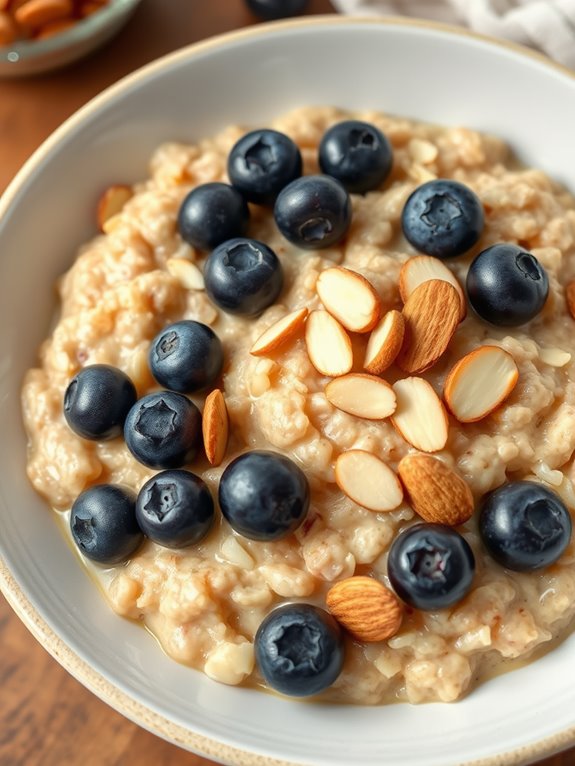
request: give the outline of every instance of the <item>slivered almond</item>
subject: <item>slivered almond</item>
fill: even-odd
[[[433,279],[419,285],[409,297],[402,311],[405,322],[405,333],[403,346],[395,362],[407,373],[418,373],[429,369],[444,353],[459,323],[460,311],[460,300],[456,289],[449,282]]]
[[[575,280],[569,283],[566,287],[566,299],[569,312],[571,316],[575,319]]]
[[[371,453],[363,450],[350,450],[339,455],[335,465],[335,476],[337,485],[348,497],[358,504],[371,511],[379,512],[390,511],[396,508],[401,504],[403,497],[403,490],[395,473],[381,460]]]
[[[227,409],[224,397],[222,393],[219,389],[215,389],[206,397],[202,418],[202,429],[205,451],[207,458],[211,465],[217,466],[221,464],[225,454],[227,446],[229,433],[229,423]]]
[[[372,420],[380,420],[392,415],[396,408],[396,396],[390,385],[379,377],[356,373],[351,373],[332,380],[325,388],[325,395],[329,402],[339,409],[352,415]]]
[[[398,472],[409,497],[412,506],[416,513],[427,522],[456,526],[464,523],[470,519],[474,510],[473,496],[467,483],[444,462],[435,457],[423,454],[411,454],[404,457],[398,465]]]
[[[381,301],[375,289],[367,279],[358,273],[343,267],[335,267],[327,269],[320,273],[316,283],[316,290],[326,310],[330,313],[349,331],[363,333],[370,331],[377,323],[381,314]]]
[[[366,348],[364,363],[364,368],[367,372],[378,375],[385,371],[395,360],[403,344],[405,324],[403,316],[398,310],[390,310],[385,315],[371,333]]]
[[[104,231],[104,227],[107,221],[119,213],[127,202],[134,194],[130,186],[117,184],[108,187],[100,197],[97,208],[97,220],[100,230]]]
[[[285,343],[295,337],[303,326],[309,313],[307,308],[303,308],[292,312],[282,318],[273,324],[259,336],[250,349],[250,353],[255,356],[264,356],[276,350]]]
[[[353,355],[351,341],[341,324],[327,311],[315,310],[310,313],[306,323],[305,341],[310,360],[317,371],[324,375],[334,377],[347,374],[351,370],[353,363]]]
[[[412,377],[399,380],[392,386],[396,394],[397,400],[397,408],[391,419],[394,426],[407,442],[417,449],[424,452],[435,452],[444,448],[448,437],[448,418],[444,406],[428,381],[418,377]]]
[[[386,640],[397,633],[401,625],[403,617],[403,606],[394,593],[373,577],[355,576],[337,582],[331,587],[326,596],[326,605],[333,616],[355,639],[364,642],[376,642]]]
[[[460,322],[466,317],[467,306],[464,293],[455,275],[439,259],[425,255],[419,255],[411,258],[405,262],[400,271],[399,278],[399,290],[402,301],[406,303],[409,297],[420,284],[435,279],[448,282],[456,289],[460,299]]]
[[[444,386],[444,399],[450,411],[460,422],[467,423],[479,421],[496,409],[510,394],[517,383],[519,372],[513,357],[505,350],[497,346],[481,346],[465,356],[456,363],[447,376]]]

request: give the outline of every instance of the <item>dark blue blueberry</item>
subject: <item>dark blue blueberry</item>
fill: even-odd
[[[483,542],[492,558],[506,568],[517,571],[530,571],[549,566],[558,560],[570,542],[572,527],[571,517],[564,503],[557,494],[540,484],[528,481],[517,481],[506,484],[487,495],[480,509],[479,528]]]
[[[171,548],[181,548],[198,543],[207,535],[213,523],[214,517],[214,503],[209,489],[202,479],[189,471],[181,470],[167,470],[157,474],[146,482],[139,492],[136,503],[136,517],[140,527],[147,537],[160,545]]]
[[[286,135],[277,131],[268,129],[259,129],[251,132],[241,138],[231,150],[228,160],[228,175],[233,186],[239,190],[246,200],[263,205],[272,205],[280,191],[292,181],[301,176],[302,170],[302,158],[297,145]]]
[[[466,252],[480,239],[484,226],[484,215],[481,203],[473,191],[463,184],[456,181],[439,179],[428,182],[415,189],[406,202],[402,215],[402,226],[404,235],[414,248],[423,253],[442,259],[458,256]]]
[[[220,183],[209,183],[194,188],[183,200],[178,215],[178,229],[183,239],[193,246],[203,250],[210,250],[225,241],[234,237],[243,236],[247,231],[249,220],[249,211],[246,201],[238,191],[228,184]]]
[[[271,20],[283,18],[300,14],[309,5],[309,0],[246,0],[247,5],[253,13],[265,20]]]
[[[513,244],[496,244],[482,251],[473,261],[468,271],[466,286],[469,300],[474,310],[482,319],[495,325],[512,327],[521,325],[533,319],[541,310],[546,301],[549,289],[548,277],[543,267],[532,254]]]
[[[208,295],[213,302],[227,313],[249,316],[255,316],[274,303],[283,286],[283,272],[281,264],[273,250],[263,243],[255,240],[238,238],[223,243],[212,252],[206,262],[204,269],[205,288]]]
[[[135,497],[132,492],[122,487],[110,484],[94,485],[80,494],[72,506],[70,518],[70,527],[72,536],[79,549],[86,557],[101,564],[112,565],[125,561],[140,545],[144,537],[136,519],[135,508]]]
[[[344,647],[342,635],[338,624],[328,612],[314,605],[302,603],[282,605],[269,613],[259,627],[255,637],[255,656],[258,667],[267,684],[282,694],[301,697],[318,694],[333,684],[341,673],[344,657]]]
[[[137,401],[130,411],[125,422],[124,433],[126,444],[136,459],[145,465],[154,468],[179,468],[194,459],[201,440],[201,415],[197,407],[185,395],[166,391],[149,394]]]
[[[298,528],[308,512],[310,500],[309,484],[303,471],[288,457],[270,451],[251,451],[241,455],[229,464],[221,476],[219,490],[219,501],[222,512],[232,528],[245,537],[255,540],[275,540],[286,537]]]
[[[136,390],[130,378],[118,368],[102,364],[96,364],[84,368],[71,380],[65,392],[63,408],[65,418],[70,428],[81,437],[92,440],[108,440],[121,435],[126,417],[137,398]]]
[[[325,133],[319,147],[319,163],[322,171],[340,181],[349,193],[364,193],[378,187],[387,177],[391,171],[393,160],[392,148],[388,140],[378,128],[365,122],[351,120],[335,124]]]
[[[296,180],[283,189],[276,200],[274,215],[277,226],[284,237],[297,246],[306,249],[315,249],[326,248],[339,242],[346,233],[351,222],[352,211],[349,196],[340,182],[330,176],[310,175]]]
[[[393,587],[402,600],[414,607],[423,610],[434,610],[448,607],[460,601],[468,592],[472,583],[475,567],[474,555],[467,541],[457,532],[451,528],[440,524],[421,523],[408,528],[397,537],[390,548],[388,559],[388,576]]]
[[[223,364],[223,352],[222,345],[218,337],[208,326],[196,321],[184,320],[168,326],[158,334],[151,344],[149,355],[150,370],[157,382],[169,389],[183,393],[196,391],[209,386],[217,379],[221,372]]]

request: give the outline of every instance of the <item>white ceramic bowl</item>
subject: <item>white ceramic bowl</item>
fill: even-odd
[[[18,41],[9,46],[0,46],[0,77],[16,77],[41,73],[67,65],[88,54],[106,42],[120,30],[133,14],[141,0],[111,0],[109,4],[100,11],[80,21],[72,27],[55,36],[39,41],[30,40]]]
[[[446,124],[462,124],[497,133],[510,141],[522,160],[542,168],[575,190],[575,164],[571,161],[575,118],[575,78],[533,54],[439,26],[393,21],[372,21],[331,18],[266,26],[209,41],[170,56],[140,71],[101,95],[58,130],[25,166],[0,203],[0,453],[1,585],[8,599],[41,642],[67,669],[110,704],[140,724],[182,745],[235,766],[280,763],[326,766],[449,766],[472,763],[493,766],[525,763],[575,741],[574,635],[537,662],[489,681],[458,704],[412,707],[405,705],[369,708],[304,704],[245,689],[225,687],[165,657],[147,632],[113,614],[62,538],[51,513],[29,487],[24,473],[25,443],[18,406],[19,390],[24,370],[34,362],[37,347],[47,330],[54,307],[51,284],[70,263],[77,246],[94,233],[93,212],[98,193],[107,183],[145,178],[149,152],[164,139],[194,140],[232,122],[261,125],[273,116],[301,104],[332,104],[353,108],[371,107]]]

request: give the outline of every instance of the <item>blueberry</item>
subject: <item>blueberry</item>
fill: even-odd
[[[88,558],[101,564],[112,565],[125,561],[140,545],[143,539],[143,534],[137,522],[135,512],[135,497],[131,491],[119,486],[107,484],[93,486],[80,494],[72,506],[70,518],[70,529],[74,541],[82,553]]]
[[[341,673],[344,657],[344,647],[342,635],[337,623],[328,612],[312,604],[294,603],[278,607],[269,613],[260,625],[255,636],[255,658],[260,671],[268,685],[282,694],[301,697],[317,694],[331,686]]]
[[[81,437],[91,440],[109,440],[121,435],[126,417],[137,398],[136,389],[128,376],[117,368],[102,364],[96,364],[84,368],[70,381],[65,392],[63,408],[65,418],[70,428]]]
[[[183,200],[178,215],[178,229],[183,239],[193,246],[203,250],[210,250],[228,239],[244,235],[247,231],[249,220],[249,211],[246,201],[238,191],[228,184],[220,183],[209,183],[194,188]]]
[[[228,313],[249,316],[255,316],[274,303],[283,286],[283,272],[281,264],[273,250],[263,243],[252,239],[236,238],[223,243],[212,252],[206,262],[204,269],[205,288],[208,295],[215,304]]]
[[[472,190],[457,181],[439,179],[428,182],[418,187],[409,197],[404,207],[402,215],[402,226],[404,235],[414,248],[423,253],[442,259],[458,256],[466,252],[480,239],[484,226],[484,215],[481,202]]]
[[[301,176],[302,170],[302,158],[297,145],[286,135],[274,130],[262,129],[253,131],[242,137],[234,146],[229,154],[227,171],[231,182],[248,201],[264,205],[272,205],[280,191],[292,181]]]
[[[302,12],[307,6],[310,0],[246,0],[247,5],[252,12],[261,18],[268,20],[278,19],[296,15]]]
[[[514,244],[496,244],[480,252],[470,266],[467,277],[467,292],[470,303],[477,314],[486,321],[499,326],[518,326],[531,320],[540,312],[547,298],[549,287],[548,277],[544,269],[535,257]]]
[[[570,542],[572,527],[571,517],[564,503],[557,494],[540,484],[529,481],[516,481],[504,485],[490,493],[484,500],[480,510],[479,527],[481,538],[490,555],[504,567],[517,571],[531,571],[551,565],[561,556]]]
[[[452,528],[439,524],[420,523],[408,528],[397,537],[390,548],[388,559],[388,575],[393,588],[404,601],[414,607],[423,610],[431,610],[449,607],[462,599],[468,592],[472,583],[475,567],[474,555],[466,540]]]
[[[378,187],[387,177],[391,171],[393,160],[392,148],[388,140],[378,128],[365,122],[351,120],[335,124],[324,134],[319,147],[319,163],[322,171],[340,181],[349,193],[364,193]]]
[[[124,433],[126,444],[136,459],[145,465],[154,468],[179,468],[194,459],[201,439],[201,416],[197,407],[186,397],[181,394],[164,391],[147,395],[136,402],[130,411],[125,422]]]
[[[223,514],[233,529],[245,537],[255,540],[276,540],[285,537],[297,529],[304,519],[309,509],[310,493],[308,481],[302,470],[290,458],[271,451],[251,451],[241,455],[229,464],[221,476],[219,490],[219,502]]]
[[[329,176],[314,175],[303,177],[294,181],[284,188],[277,198],[274,210],[274,215],[277,226],[286,239],[299,247],[306,249],[326,248],[339,242],[346,233],[350,225],[352,212],[349,196],[342,184]]]
[[[152,374],[158,383],[174,391],[183,393],[196,391],[212,385],[221,373],[223,362],[223,352],[222,345],[218,337],[208,326],[196,321],[184,320],[165,327],[153,340],[149,353],[149,363]]]
[[[142,486],[136,501],[136,517],[140,527],[147,537],[160,545],[170,548],[182,548],[198,543],[207,535],[214,521],[214,503],[209,489],[202,479],[189,471],[181,470],[166,470],[155,475]]]

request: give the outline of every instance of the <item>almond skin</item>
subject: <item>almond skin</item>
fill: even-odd
[[[381,314],[381,302],[378,294],[372,284],[363,276],[349,269],[340,266],[327,269],[319,274],[316,284],[316,291],[326,310],[331,314],[348,330],[352,332],[362,333],[369,332],[377,323]]]
[[[465,295],[456,277],[446,265],[438,259],[427,255],[419,255],[411,258],[405,262],[400,271],[399,278],[399,290],[402,301],[406,303],[411,294],[420,284],[433,279],[439,279],[452,284],[457,291],[460,299],[460,322],[466,317],[467,305]]]
[[[466,482],[442,460],[425,454],[411,454],[404,457],[399,463],[398,472],[408,495],[412,506],[416,513],[427,522],[456,526],[464,523],[470,519],[474,510],[474,503],[471,491]]]
[[[225,455],[229,434],[229,422],[226,404],[222,392],[218,389],[216,389],[207,396],[205,403],[202,418],[202,429],[205,452],[208,459],[211,465],[216,466],[220,465]]]
[[[364,363],[364,368],[369,374],[380,375],[394,362],[402,347],[404,338],[405,322],[402,313],[396,310],[390,310],[385,315],[371,333],[366,349]]]
[[[403,606],[394,593],[373,577],[355,576],[336,582],[328,592],[326,598],[327,607],[335,618],[356,640],[367,643],[387,640],[399,631],[403,617]]]
[[[265,356],[275,351],[283,345],[294,338],[304,325],[309,313],[307,307],[293,311],[276,322],[261,334],[250,349],[250,353],[255,356]]]
[[[518,380],[519,374],[517,366],[512,356],[507,351],[497,346],[485,345],[479,347],[462,358],[450,370],[444,384],[444,399],[450,411],[460,422],[467,423],[476,422],[487,416],[503,403],[513,390]]]
[[[459,295],[453,285],[443,280],[432,279],[418,286],[409,297],[402,311],[405,322],[405,334],[403,346],[395,362],[407,373],[419,373],[431,368],[446,350],[459,323],[461,305]]]

